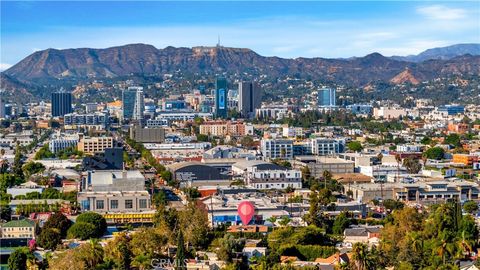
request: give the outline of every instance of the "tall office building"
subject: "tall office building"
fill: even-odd
[[[134,120],[143,120],[144,112],[144,94],[142,90],[137,89],[136,94],[135,102],[134,106],[133,117]]]
[[[52,93],[52,101],[51,99],[52,105],[51,109],[52,111],[52,116],[55,117],[63,116],[66,114],[71,113],[73,112],[72,105],[72,94],[68,92],[60,91],[61,92],[56,92]]]
[[[144,101],[143,100],[143,87],[130,87],[126,90],[123,90],[122,95],[122,112],[123,110],[122,117],[124,119],[132,119],[139,120],[142,118],[143,114]]]
[[[318,90],[318,106],[321,107],[331,107],[336,106],[336,90],[332,88],[323,88]]]
[[[243,118],[254,118],[255,116],[256,109],[260,108],[261,102],[261,90],[259,84],[255,82],[241,82],[239,85],[239,97],[238,104],[239,110]]]
[[[227,118],[228,113],[227,98],[228,93],[227,84],[226,78],[222,77],[218,77],[216,81],[215,102],[215,114],[217,118]]]

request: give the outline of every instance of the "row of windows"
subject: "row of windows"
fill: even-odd
[[[96,209],[101,210],[101,209],[105,209],[105,201],[103,200],[96,200]],[[110,209],[118,209],[119,204],[118,200],[110,200]],[[128,199],[130,200],[125,200],[125,209],[132,209],[133,207],[133,200]],[[147,199],[139,199],[139,208],[147,208]]]
[[[31,231],[34,229],[31,227],[7,227],[2,229],[5,231]]]
[[[24,234],[18,235],[10,234],[6,234],[2,236],[5,238],[30,238],[34,236],[31,234]]]

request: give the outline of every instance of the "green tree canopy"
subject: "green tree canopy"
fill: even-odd
[[[63,238],[65,238],[68,230],[69,229],[71,225],[71,221],[64,215],[61,212],[57,211],[57,212],[50,216],[46,222],[45,223],[43,227],[44,231],[46,229],[53,228],[58,230]]]
[[[40,234],[38,235],[37,240],[37,244],[42,247],[46,249],[55,250],[57,246],[62,243],[61,242],[62,236],[59,230],[55,228],[43,228]]]
[[[430,148],[423,153],[423,156],[429,159],[440,160],[443,158],[445,152],[443,148],[439,147],[434,147]]]
[[[463,208],[466,212],[472,214],[478,211],[479,207],[477,202],[475,201],[468,201],[464,203]]]
[[[99,238],[103,235],[107,228],[107,226],[105,218],[101,215],[97,213],[93,212],[88,212],[80,214],[77,218],[75,222],[87,223],[92,224],[95,228],[95,233],[94,238]]]
[[[363,148],[362,144],[358,141],[350,141],[347,145],[348,149],[355,152],[360,152]]]
[[[97,228],[93,224],[84,222],[79,222],[77,221],[69,228],[67,234],[67,238],[72,239],[76,239],[85,240],[93,238],[96,238],[98,234]]]

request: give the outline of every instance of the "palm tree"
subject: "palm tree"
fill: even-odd
[[[151,261],[149,256],[144,255],[140,254],[141,255],[136,256],[132,262],[131,266],[138,268],[140,270],[148,269],[149,266]]]
[[[273,224],[275,224],[276,220],[277,222],[277,217],[273,216],[270,217],[266,220]]]
[[[423,240],[421,234],[420,234],[416,232],[412,232],[410,233],[409,234],[409,239],[411,243],[412,247],[412,250],[417,253],[422,251],[423,249]]]
[[[285,227],[290,223],[291,219],[287,216],[283,217],[279,222],[280,226]]]
[[[103,249],[98,240],[99,239],[90,239],[90,240],[86,247],[85,254],[83,254],[85,262],[89,269],[90,268],[95,268],[96,265],[102,262],[104,253]]]
[[[353,245],[352,252],[352,259],[354,266],[356,270],[368,270],[373,269],[371,256],[367,245],[363,243],[358,242]]]
[[[327,188],[327,181],[330,181],[332,177],[332,175],[328,170],[324,170],[326,171],[323,171],[324,184],[324,188]]]
[[[396,154],[395,157],[397,164],[397,179],[394,180],[397,181],[398,181],[400,170],[400,165],[402,160],[400,155],[398,154]]]

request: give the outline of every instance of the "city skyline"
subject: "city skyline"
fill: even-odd
[[[232,47],[247,47],[262,55],[290,58],[307,57],[344,58],[378,52],[387,56],[417,54],[426,49],[461,43],[480,43],[479,4],[475,2],[298,2],[183,2],[179,3],[161,2],[116,2],[114,6],[107,2],[20,2],[2,1],[1,6],[1,54],[0,69],[4,70],[35,51],[51,48],[59,49],[85,47],[102,48],[133,43],[147,43],[161,49],[167,46],[190,47],[201,45],[212,46],[216,44],[219,36],[222,45]],[[71,16],[70,10],[76,10],[75,16]],[[215,14],[224,14],[227,16],[215,16]]]

